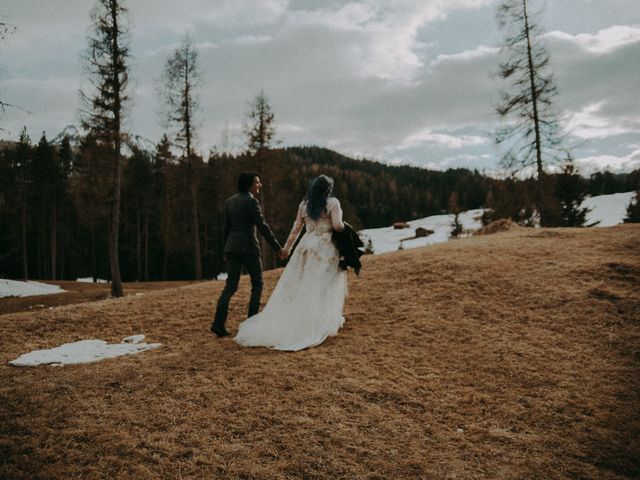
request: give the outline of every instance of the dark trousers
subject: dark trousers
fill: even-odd
[[[252,316],[258,313],[263,284],[262,275],[262,261],[260,256],[256,255],[247,255],[228,253],[226,255],[228,275],[225,286],[218,300],[214,321],[214,325],[224,328],[228,312],[230,300],[237,290],[241,274],[243,265],[251,277],[251,294],[248,311],[248,317]]]

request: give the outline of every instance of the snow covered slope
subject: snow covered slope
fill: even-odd
[[[392,226],[372,229],[366,229],[359,232],[365,243],[370,239],[373,247],[374,253],[378,254],[397,250],[401,248],[414,248],[447,241],[450,239],[450,233],[452,229],[453,215],[446,214],[427,217],[407,222],[410,228],[395,230]],[[596,226],[601,227],[612,226],[623,222],[627,206],[635,195],[634,191],[630,192],[590,197],[583,202],[582,207],[587,207],[592,209],[587,216],[587,225],[599,222]],[[483,210],[477,209],[464,212],[460,214],[460,220],[465,230],[472,231],[478,229],[482,226],[480,220]],[[410,239],[415,236],[415,231],[419,226],[435,232],[425,237]]]

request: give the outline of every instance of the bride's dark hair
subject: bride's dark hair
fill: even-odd
[[[334,182],[333,179],[325,175],[321,175],[314,179],[307,194],[306,201],[307,199],[306,211],[309,217],[314,220],[319,219],[322,214],[326,209],[327,200],[332,194]]]

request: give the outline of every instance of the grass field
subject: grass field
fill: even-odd
[[[110,295],[110,285],[105,283],[99,283],[67,281],[47,281],[46,283],[60,286],[65,292],[59,294],[39,295],[23,297],[10,297],[0,298],[0,315],[10,313],[41,310],[59,306],[107,299]],[[124,283],[125,295],[138,295],[153,290],[157,290],[187,285],[194,282],[182,281],[163,281],[159,282],[140,282]]]
[[[229,339],[218,340],[207,331],[222,282],[205,282],[129,296],[0,316],[0,479],[224,478],[237,479],[619,479],[640,477],[640,225],[622,225],[603,229],[523,229],[454,241],[425,248],[367,257],[359,279],[350,274],[345,327],[319,347],[294,353],[242,348]],[[88,365],[23,368],[9,366],[7,362],[31,350],[93,337],[118,343],[124,336],[142,333],[163,348]],[[249,284],[245,277],[232,304],[228,328],[234,333],[247,307]],[[265,301],[281,272],[266,273]]]

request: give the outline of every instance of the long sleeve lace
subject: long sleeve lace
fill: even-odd
[[[345,227],[342,219],[343,213],[339,200],[335,198],[331,200],[333,200],[329,210],[332,226],[334,230],[339,232],[343,231]]]
[[[294,223],[286,242],[284,249],[287,254],[289,254],[291,250],[301,231],[304,224],[303,219],[303,211],[304,205],[302,202],[299,206]]]

